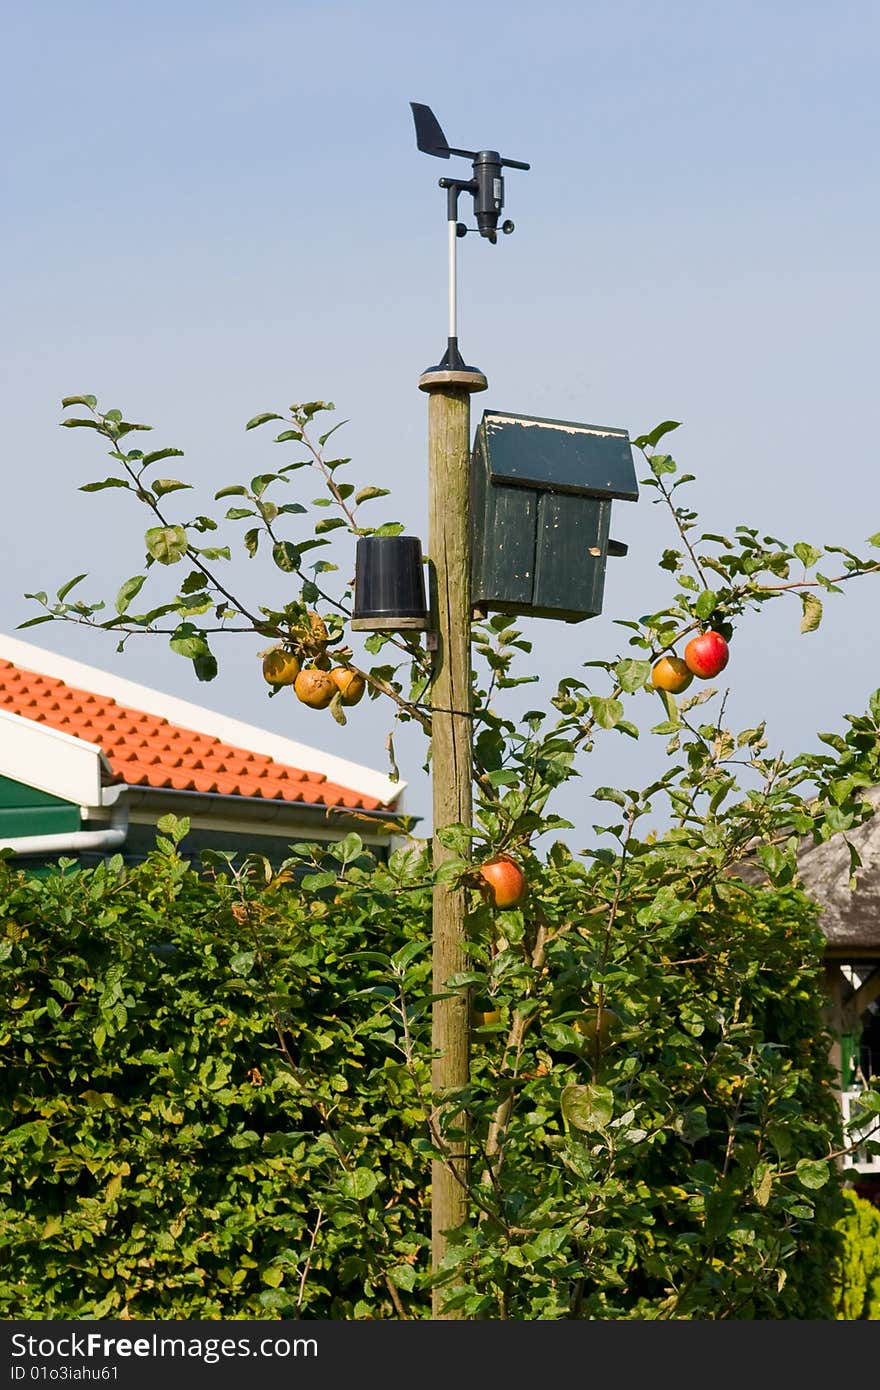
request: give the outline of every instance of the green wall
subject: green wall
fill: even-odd
[[[0,777],[0,839],[37,835],[62,833],[79,830],[82,825],[78,806],[32,787],[4,777]]]

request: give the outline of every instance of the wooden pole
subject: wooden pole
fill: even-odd
[[[468,497],[470,445],[470,393],[487,389],[486,377],[475,371],[437,370],[424,373],[418,386],[429,393],[429,544],[431,607],[436,636],[432,705],[433,860],[435,868],[453,855],[438,842],[437,832],[450,824],[472,824],[472,788],[470,543]],[[432,1087],[435,1099],[452,1089],[466,1086],[469,1078],[469,1026],[468,991],[464,989],[434,1003],[432,1023]],[[437,1269],[447,1249],[447,1233],[463,1224],[467,1215],[467,1195],[468,1141],[466,1135],[451,1142],[453,1173],[445,1162],[435,1160],[432,1166],[432,1269]],[[448,978],[465,969],[465,890],[438,883],[433,892],[433,993],[444,992]],[[442,1290],[433,1291],[433,1318],[457,1317],[441,1313]],[[465,1129],[462,1117],[456,1117],[452,1126]]]

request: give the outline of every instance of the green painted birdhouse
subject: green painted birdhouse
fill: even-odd
[[[625,430],[485,410],[477,430],[471,459],[470,492],[472,555],[472,606],[478,616],[494,611],[579,622],[602,611],[607,556],[626,554],[626,547],[608,538],[613,499],[637,501],[638,489],[629,437]]]

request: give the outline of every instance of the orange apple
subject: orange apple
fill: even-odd
[[[340,692],[343,705],[350,706],[357,704],[365,693],[366,685],[363,677],[348,668],[341,666],[336,666],[330,672],[330,677]]]
[[[300,662],[294,654],[280,647],[276,647],[265,653],[262,663],[262,673],[267,683],[276,687],[291,685],[295,682],[301,668]]]
[[[675,694],[680,693],[690,685],[693,679],[693,673],[689,668],[684,660],[675,655],[664,655],[656,662],[652,670],[652,684],[655,689],[663,690]]]
[[[586,1038],[589,1043],[594,1043],[598,1034],[600,1043],[604,1048],[610,1037],[611,1033],[620,1022],[619,1016],[610,1008],[604,1007],[601,1011],[601,1025],[599,1019],[599,1009],[595,1005],[586,1009],[582,1015],[573,1021],[572,1026]]]
[[[310,667],[300,671],[294,682],[294,690],[297,697],[301,702],[314,709],[325,709],[330,703],[337,689],[329,674],[314,667]]]

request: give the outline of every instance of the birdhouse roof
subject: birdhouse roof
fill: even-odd
[[[486,410],[478,428],[476,445],[483,453],[491,480],[504,484],[606,498],[637,501],[638,487],[628,433],[622,429]]]

